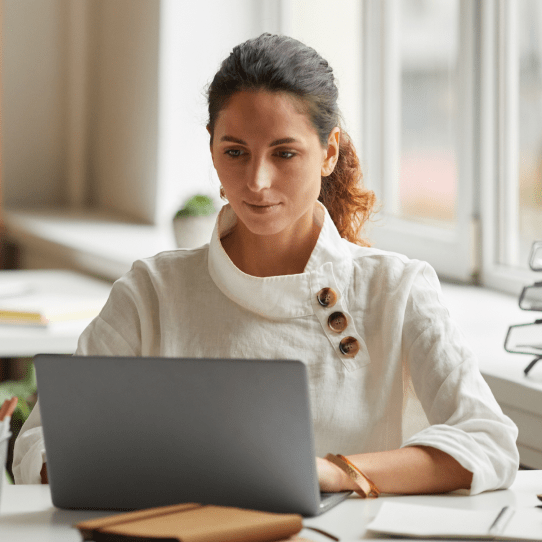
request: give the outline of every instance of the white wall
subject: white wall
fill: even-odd
[[[169,222],[178,205],[197,191],[218,196],[218,180],[214,179],[209,156],[204,87],[233,46],[263,31],[262,2],[250,0],[207,0],[196,2],[185,0],[3,0],[3,47],[4,51],[2,120],[3,202],[7,207],[76,205],[92,206],[149,223]]]
[[[65,141],[65,81],[66,73],[65,12],[62,0],[3,0],[1,7],[3,12],[2,23],[3,56],[2,73],[2,160],[3,175],[2,182],[3,202],[7,205],[16,206],[61,205],[64,201],[65,163],[64,145]]]
[[[344,120],[343,129],[349,134],[360,157],[361,146],[362,106],[362,81],[360,76],[362,63],[362,43],[360,39],[362,32],[362,2],[358,0],[342,0],[336,3],[331,10],[329,0],[287,0],[284,27],[285,33],[314,48],[332,67],[339,94],[338,104]]]
[[[89,54],[88,135],[90,200],[94,206],[153,223],[155,212],[155,189],[157,174],[158,78],[160,18],[160,0],[92,0],[89,12]]]
[[[222,60],[227,57],[235,45],[258,35],[263,31],[261,9],[263,2],[248,0],[181,2],[177,0],[162,0],[161,6],[160,63],[159,138],[157,222],[169,222],[175,211],[184,200],[196,193],[204,193],[214,196],[218,201],[219,183],[212,165],[209,149],[209,136],[205,127],[207,123],[207,106],[204,94],[205,86],[212,80]]]

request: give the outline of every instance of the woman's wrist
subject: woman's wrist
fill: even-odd
[[[356,489],[356,487],[352,480],[336,465],[324,458],[317,457],[317,462],[320,490],[324,492],[328,492],[351,491]]]
[[[380,491],[373,481],[368,477],[366,473],[362,471],[358,464],[355,464],[345,456],[332,454],[331,453],[326,455],[325,459],[332,463],[342,471],[347,478],[341,481],[341,489],[349,489],[353,490],[363,498],[376,498],[380,495]]]
[[[325,461],[328,474],[330,480],[333,487],[333,491],[353,491],[359,489],[354,481],[344,470],[339,467],[334,463],[328,459],[324,457],[323,461]]]
[[[355,491],[359,489],[358,485],[356,483],[344,470],[340,469],[337,465],[333,465],[333,463],[331,463],[338,472],[338,485],[340,489],[337,491]]]

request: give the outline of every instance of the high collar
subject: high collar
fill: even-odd
[[[237,216],[229,204],[223,207],[218,216],[210,243],[208,263],[210,276],[222,293],[239,305],[266,318],[277,319],[307,316],[314,313],[314,292],[326,287],[338,287],[341,297],[349,282],[352,269],[352,258],[346,241],[341,238],[326,208],[320,204],[324,214],[323,224],[315,247],[303,272],[299,274],[264,277],[257,277],[246,274],[235,266],[223,248],[219,239],[236,225]]]

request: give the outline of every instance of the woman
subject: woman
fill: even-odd
[[[131,271],[115,283],[106,306],[80,337],[77,354],[207,357],[286,358],[303,360],[308,368],[320,483],[322,491],[356,490],[369,481],[382,493],[430,493],[464,489],[474,494],[511,485],[518,467],[517,428],[502,412],[478,371],[476,362],[442,304],[437,276],[428,264],[368,247],[359,235],[375,204],[374,194],[362,187],[360,166],[352,144],[341,126],[337,104],[338,93],[330,66],[314,50],[291,38],[266,34],[237,46],[223,64],[208,88],[210,151],[228,205],[221,210],[210,245],[188,251],[171,251],[135,263]],[[39,482],[44,454],[38,409],[34,410],[18,439],[14,469],[17,482]],[[329,452],[345,454],[345,459],[323,455]],[[354,465],[354,472],[345,467],[345,461]]]

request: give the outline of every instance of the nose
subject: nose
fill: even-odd
[[[249,177],[247,183],[248,187],[251,191],[258,192],[271,186],[273,172],[272,171],[272,165],[268,163],[263,157],[262,159],[253,161],[253,164],[248,173]]]

